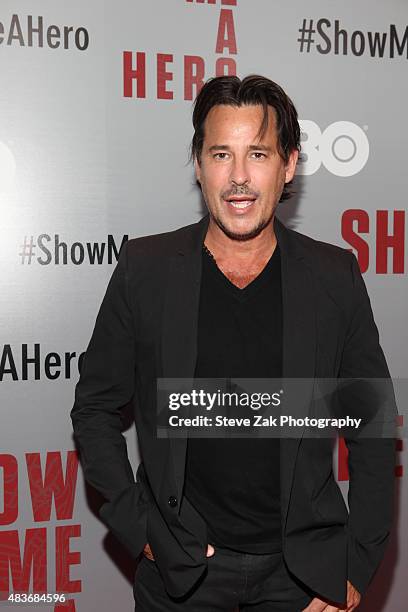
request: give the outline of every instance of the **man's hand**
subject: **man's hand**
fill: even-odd
[[[154,561],[154,557],[151,550],[150,546],[147,542],[143,550],[143,555],[152,561]]]
[[[347,603],[339,607],[335,604],[331,604],[323,600],[316,597],[310,603],[302,612],[351,612],[355,610],[358,606],[361,600],[361,595],[349,581],[347,581]]]
[[[147,543],[143,549],[143,553],[146,557],[152,561],[154,561],[154,557],[151,550],[150,545]],[[207,546],[207,552],[205,556],[210,557],[214,555],[215,551],[214,547],[210,545]]]

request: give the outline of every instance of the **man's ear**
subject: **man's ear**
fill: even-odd
[[[194,161],[194,167],[196,178],[197,181],[200,182],[201,172],[201,170],[199,162],[197,158],[195,156]]]
[[[294,149],[290,153],[288,161],[285,168],[285,183],[289,182],[293,179],[295,172],[299,154],[298,150]]]

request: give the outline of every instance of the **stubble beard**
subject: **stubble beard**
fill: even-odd
[[[241,241],[241,242],[250,240],[256,237],[268,226],[272,223],[274,217],[275,211],[275,207],[268,218],[261,219],[256,226],[249,231],[244,233],[240,233],[232,231],[224,224],[222,220],[218,215],[214,214],[211,215],[213,219],[217,225],[223,232],[226,236],[232,240]]]

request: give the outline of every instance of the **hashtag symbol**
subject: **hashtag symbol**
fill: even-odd
[[[306,52],[310,53],[310,48],[314,41],[313,34],[317,31],[313,27],[313,21],[311,18],[309,21],[309,27],[307,27],[307,19],[303,19],[303,23],[302,27],[298,30],[301,35],[297,40],[300,44],[300,52],[303,52],[306,44]]]
[[[36,245],[35,244],[33,240],[33,236],[30,236],[30,240],[28,242],[27,237],[26,235],[24,238],[24,243],[21,245],[22,249],[20,253],[19,254],[21,258],[21,263],[24,264],[26,260],[27,257],[28,259],[28,264],[31,264],[31,260],[34,255],[34,249]]]

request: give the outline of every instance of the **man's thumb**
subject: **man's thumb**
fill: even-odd
[[[207,552],[206,556],[209,557],[210,557],[214,555],[215,551],[214,547],[212,545],[208,544],[207,547]]]

